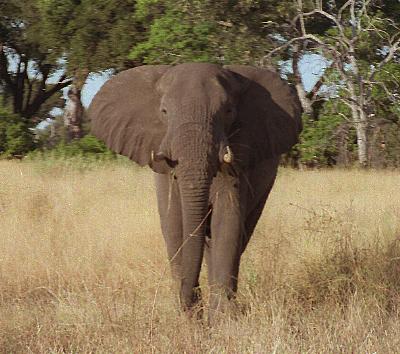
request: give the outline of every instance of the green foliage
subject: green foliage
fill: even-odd
[[[109,154],[113,155],[113,153],[107,148],[105,144],[92,135],[88,134],[79,140],[70,144],[71,145],[73,146],[74,144],[85,154]]]
[[[82,138],[78,140],[75,140],[67,144],[63,141],[57,144],[54,148],[50,149],[46,149],[42,151],[35,151],[28,156],[32,159],[45,158],[62,159],[66,159],[76,157],[82,157],[94,159],[113,159],[117,155],[107,148],[104,143],[100,141],[92,135],[87,135]]]
[[[11,110],[3,106],[0,101],[0,156],[5,157],[22,156],[33,149],[35,145],[32,131],[29,128],[28,124],[17,115],[12,113]]]
[[[42,26],[47,35],[42,41],[53,48],[53,54],[56,59],[65,55],[67,68],[70,74],[75,75],[77,70],[99,71],[111,68],[122,68],[127,58],[127,54],[139,35],[136,25],[135,14],[136,0],[87,0],[83,1],[67,0],[38,0],[39,8],[43,18]]]
[[[15,118],[14,117],[10,112],[0,105],[0,154],[4,153],[7,149],[7,127],[10,121],[11,121]]]
[[[360,146],[358,159],[361,164],[374,166],[375,161],[383,161],[384,149],[380,147],[385,140],[385,131],[392,131],[387,125],[399,121],[397,112],[400,75],[398,57],[387,57],[390,48],[399,37],[399,7],[392,1],[355,2],[354,8],[350,2],[334,1],[323,4],[324,9],[328,15],[316,14],[304,17],[306,32],[319,38],[324,45],[309,46],[309,50],[321,53],[335,64],[324,74],[324,83],[335,88],[335,97],[330,97],[331,101],[338,101],[336,110],[331,110],[331,102],[326,103],[315,120],[306,120],[302,146],[302,160],[308,163],[325,164],[335,160],[346,150],[346,155],[350,155],[354,147],[352,142],[354,129],[356,129]],[[310,14],[319,6],[311,1],[304,1],[305,11]],[[352,106],[352,112],[348,112],[344,104]],[[342,117],[349,118],[341,122]]]
[[[189,61],[203,61],[225,63],[257,63],[270,44],[270,37],[271,31],[278,27],[293,7],[291,1],[271,1],[227,0],[215,2],[210,0],[189,2],[181,0],[174,1],[168,0],[161,1],[147,0],[139,0],[137,8],[137,20],[145,27],[149,29],[140,43],[133,47],[130,57],[138,61],[150,64],[164,63],[177,63]]]
[[[385,137],[384,166],[400,167],[400,122],[392,124],[386,128],[385,133]]]
[[[135,18],[140,21],[144,22],[147,18],[151,18],[158,14],[162,13],[163,10],[164,12],[166,1],[154,0],[137,0],[136,5]]]
[[[116,154],[110,150],[100,141],[92,135],[87,135],[79,140],[75,140],[70,143],[62,141],[50,148],[41,149],[37,149],[31,152],[26,156],[26,160],[35,162],[35,167],[45,173],[53,173],[63,171],[68,171],[72,170],[85,171],[98,168],[107,164],[113,164],[117,163],[126,165],[130,168],[135,165],[127,157]]]
[[[60,90],[70,83],[62,78],[59,82],[47,80],[52,76],[57,73],[60,68],[59,57],[53,57],[54,49],[43,40],[48,35],[43,25],[43,19],[38,9],[38,0],[27,1],[5,0],[0,2],[0,91],[3,95],[4,100],[12,107],[13,112],[26,119],[37,120],[47,118],[50,110],[54,107],[58,107],[62,103]],[[30,121],[30,128],[34,123]]]
[[[7,145],[6,154],[13,156],[22,156],[33,149],[34,147],[33,135],[26,124],[20,121],[18,122],[13,122],[9,124],[6,129],[6,135]]]
[[[159,64],[180,61],[190,61],[213,62],[215,61],[213,49],[209,44],[209,36],[216,31],[215,24],[205,21],[201,21],[191,24],[185,21],[185,15],[178,11],[172,10],[167,12],[164,16],[154,21],[150,28],[148,40],[137,45],[132,51],[130,55],[131,59],[140,59],[147,64]]]
[[[336,164],[340,148],[343,148],[343,137],[346,141],[346,147],[348,151],[352,151],[354,148],[351,137],[351,130],[348,130],[346,122],[343,117],[336,112],[337,110],[345,116],[351,117],[347,106],[341,105],[335,105],[332,101],[326,103],[319,115],[317,120],[310,119],[310,117],[304,114],[303,117],[303,131],[301,135],[301,142],[298,146],[301,156],[300,161],[305,164],[312,166],[331,165]]]

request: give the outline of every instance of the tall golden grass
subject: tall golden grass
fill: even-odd
[[[242,311],[235,316],[227,315],[223,322],[211,329],[201,323],[188,320],[179,310],[171,281],[159,224],[151,172],[125,164],[109,164],[85,169],[56,164],[0,162],[0,353],[235,353],[381,353],[398,352],[400,347],[400,205],[399,172],[344,170],[298,171],[282,169],[259,224],[242,261],[238,299]],[[200,282],[206,289],[206,278],[203,271]]]

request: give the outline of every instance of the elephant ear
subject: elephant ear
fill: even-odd
[[[253,165],[261,160],[277,156],[290,150],[290,148],[298,142],[298,136],[302,129],[301,115],[302,111],[300,102],[296,93],[287,83],[282,80],[278,74],[267,69],[238,65],[225,66],[225,68],[238,75],[243,83],[244,88],[240,96],[237,111],[237,123],[240,140],[245,143],[247,151],[242,151],[241,159],[247,159],[248,164]],[[239,147],[240,151],[244,149]]]
[[[171,66],[165,65],[157,66],[143,66],[127,70],[118,74],[105,83],[93,99],[88,112],[91,123],[91,132],[98,138],[104,141],[111,150],[128,157],[142,166],[150,165],[155,172],[166,173],[169,168],[164,161],[156,162],[152,161],[152,151],[158,152],[167,127],[159,118],[160,96],[156,88],[157,82]]]

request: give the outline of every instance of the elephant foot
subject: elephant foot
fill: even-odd
[[[202,322],[204,318],[204,307],[202,303],[200,302],[194,306],[189,309],[186,309],[185,312],[187,316],[190,320],[194,320],[197,321]]]
[[[235,293],[231,291],[227,292],[226,290],[221,290],[218,292],[214,292],[216,291],[210,293],[210,306],[208,314],[208,322],[209,326],[214,326],[222,321],[226,320],[227,318],[234,319],[241,313],[239,304],[236,298]]]
[[[204,308],[202,299],[201,290],[198,286],[196,288],[192,290],[192,295],[188,298],[183,296],[182,291],[181,294],[180,299],[181,307],[185,313],[188,317],[188,318],[201,321],[203,318]]]

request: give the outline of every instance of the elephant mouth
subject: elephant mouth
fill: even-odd
[[[151,152],[151,161],[152,165],[154,162],[166,162],[169,167],[174,168],[175,168],[178,162],[171,159],[163,152],[162,151],[156,152],[153,149]]]
[[[222,164],[233,164],[234,160],[234,155],[230,146],[226,144],[222,144],[220,145],[219,154],[219,162]],[[169,167],[174,168],[175,168],[178,163],[178,161],[173,160],[167,156],[166,152],[161,151],[155,152],[153,149],[151,152],[151,161],[152,163],[157,162],[161,162],[165,161],[168,165]]]

